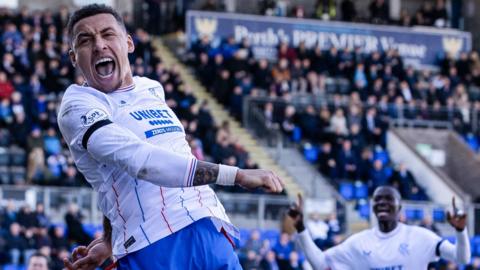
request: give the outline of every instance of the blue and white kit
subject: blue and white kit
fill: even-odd
[[[112,224],[112,239],[113,255],[118,258],[142,249],[183,229],[201,219],[208,218],[219,233],[223,230],[235,238],[239,236],[238,231],[231,223],[222,205],[209,185],[193,187],[193,177],[197,163],[186,140],[183,126],[172,110],[166,104],[162,87],[158,82],[142,77],[133,77],[134,85],[107,94],[87,86],[71,85],[64,94],[59,114],[59,127],[69,147],[78,168],[99,196],[99,207]]]

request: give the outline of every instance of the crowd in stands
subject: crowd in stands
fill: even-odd
[[[423,1],[422,7],[413,14],[409,13],[405,8],[400,11],[400,18],[396,20],[390,16],[390,12],[389,1],[383,0],[372,0],[368,5],[368,17],[362,17],[358,9],[359,7],[357,2],[352,0],[316,0],[313,10],[307,10],[304,6],[293,1],[283,0],[265,0],[259,1],[261,14],[272,16],[286,16],[298,18],[312,18],[324,20],[338,20],[350,22],[365,22],[377,24],[389,24],[409,27],[410,26],[424,26],[447,27],[451,26],[450,21],[451,17],[447,10],[446,1],[442,0],[430,1]]]
[[[391,183],[398,186],[405,198],[415,200],[427,199],[424,193],[418,186],[409,172],[400,164],[391,164],[386,149],[386,131],[394,120],[417,120],[438,121],[448,124],[465,137],[474,150],[478,149],[478,130],[474,133],[472,127],[479,124],[473,122],[472,113],[478,114],[480,107],[480,97],[478,93],[480,70],[478,52],[463,53],[456,59],[449,55],[439,61],[439,73],[428,70],[416,70],[411,66],[406,66],[396,50],[382,52],[364,53],[360,48],[323,50],[319,48],[309,49],[302,42],[296,49],[283,42],[278,48],[278,61],[271,63],[264,59],[255,59],[248,41],[237,42],[231,37],[224,40],[220,46],[213,47],[206,36],[192,45],[190,59],[196,67],[197,76],[218,100],[228,108],[233,116],[241,119],[244,97],[268,97],[274,100],[262,106],[267,126],[277,123],[285,134],[295,141],[309,142],[318,151],[310,161],[317,162],[321,171],[333,179],[359,180],[368,184],[371,192],[378,185]],[[322,96],[324,103],[306,106],[294,106],[292,100],[301,95],[312,95],[312,100]]]
[[[8,201],[6,205],[0,209],[0,264],[10,268],[4,269],[20,270],[32,260],[32,257],[39,257],[37,263],[41,264],[46,262],[50,270],[59,270],[63,269],[63,258],[68,257],[72,248],[80,244],[84,245],[89,243],[93,238],[99,235],[89,235],[83,227],[82,218],[81,214],[75,205],[71,205],[65,216],[65,225],[61,224],[53,224],[50,218],[45,212],[42,204],[37,204],[34,210],[27,204],[17,209],[16,205],[12,201]],[[48,269],[46,268],[34,268],[37,269]]]
[[[83,78],[76,73],[70,62],[68,53],[69,47],[65,26],[69,16],[68,8],[62,7],[56,14],[49,11],[30,11],[25,7],[17,11],[0,8],[0,57],[2,61],[0,65],[0,180],[2,184],[23,185],[27,184],[77,186],[86,184],[82,175],[78,173],[64,141],[61,137],[57,124],[57,113],[63,92],[72,83],[83,84]],[[146,76],[162,83],[168,105],[174,110],[184,126],[193,154],[200,160],[209,160],[247,168],[258,167],[249,157],[247,153],[231,133],[227,122],[217,126],[213,119],[207,102],[199,104],[188,85],[183,82],[176,67],[166,67],[156,55],[149,34],[142,30],[133,27],[127,13],[124,17],[128,31],[132,34],[136,48],[134,53],[129,55],[132,70],[135,76]]]
[[[58,270],[63,269],[63,258],[68,257],[71,251],[75,246],[88,244],[92,239],[101,236],[101,228],[94,228],[86,229],[82,214],[74,203],[69,206],[62,224],[55,224],[45,212],[43,205],[39,204],[33,209],[27,204],[17,208],[13,201],[8,201],[6,205],[0,209],[0,266],[13,270],[36,269],[43,269]],[[275,270],[309,269],[304,256],[295,241],[295,237],[291,232],[288,222],[284,222],[281,230],[241,230],[241,239],[237,246],[237,251],[244,270]],[[332,247],[344,240],[344,231],[335,214],[323,217],[317,213],[312,213],[307,217],[306,226],[318,247],[324,250]],[[452,263],[442,262],[432,265],[432,269],[459,269]],[[474,257],[472,264],[463,269],[480,269],[480,257]],[[435,231],[436,229],[431,219],[426,219],[418,224]],[[46,267],[36,268],[28,268],[31,263],[44,265]],[[103,266],[108,266],[112,261],[107,261]],[[473,248],[474,255],[479,255]]]

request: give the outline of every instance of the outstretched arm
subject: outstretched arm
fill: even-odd
[[[314,269],[319,270],[323,270],[328,268],[325,255],[316,245],[313,241],[309,233],[305,228],[303,220],[303,201],[302,196],[298,193],[298,200],[296,204],[290,208],[289,212],[289,216],[294,220],[294,225],[298,233],[298,240],[301,247],[307,258],[307,259]]]
[[[141,139],[130,130],[111,121],[107,108],[94,100],[77,100],[68,102],[63,106],[59,116],[59,127],[70,148],[79,151],[86,151],[89,156],[98,162],[108,165],[115,165],[133,177],[147,181],[160,186],[169,187],[188,187],[215,183],[219,185],[238,185],[248,188],[262,187],[271,192],[280,192],[283,188],[282,182],[274,173],[264,170],[240,170],[236,167],[221,165],[200,161],[192,157],[179,154],[149,143]],[[95,119],[90,121],[82,121],[82,116],[86,119]]]
[[[438,243],[437,248],[437,255],[445,259],[456,262],[460,264],[465,264],[469,263],[471,258],[471,254],[469,238],[466,226],[467,216],[463,211],[459,211],[456,206],[455,202],[455,198],[452,198],[453,213],[447,212],[447,220],[451,226],[455,228],[456,232],[456,244],[454,245],[447,241],[442,241]]]

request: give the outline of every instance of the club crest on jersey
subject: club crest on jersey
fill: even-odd
[[[408,244],[406,243],[401,243],[399,246],[399,250],[400,254],[404,255],[405,256],[409,255]]]
[[[157,93],[156,89],[161,87],[155,87],[153,88],[148,88],[148,91],[154,96],[160,99],[162,99],[160,95]]]
[[[100,109],[92,109],[85,114],[80,117],[83,125],[87,127],[92,125],[96,122],[98,121],[107,119],[108,117],[107,113]]]

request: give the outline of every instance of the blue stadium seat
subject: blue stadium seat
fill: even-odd
[[[302,137],[302,132],[300,127],[295,127],[293,131],[291,140],[294,142],[298,142],[297,143],[301,141]]]
[[[354,191],[355,197],[355,199],[367,199],[369,194],[368,193],[368,185],[359,181],[356,181],[354,187],[355,187]]]
[[[406,208],[405,211],[405,216],[408,221],[412,221],[417,219],[415,219],[416,215],[416,209],[410,208]]]
[[[3,270],[25,270],[26,268],[26,267],[22,265],[17,265],[19,266],[12,264],[6,264],[5,266],[4,264]]]
[[[445,213],[444,209],[438,208],[434,209],[433,209],[432,215],[434,223],[435,222],[444,222],[445,220]]]
[[[5,184],[10,184],[10,174],[8,168],[9,167],[4,166],[0,166],[0,183]]]
[[[9,165],[10,161],[10,158],[8,149],[4,147],[0,147],[0,166],[5,166]]]
[[[474,151],[478,151],[479,149],[479,143],[477,139],[474,135],[470,133],[465,136],[464,139],[469,147]]]
[[[280,232],[277,230],[264,230],[262,233],[262,239],[267,239],[270,241],[270,245],[273,246],[276,244],[280,235]]]
[[[88,235],[92,236],[98,231],[103,231],[103,227],[102,225],[98,225],[87,223],[89,224],[83,224],[83,228]]]
[[[9,151],[11,165],[16,166],[24,166],[26,163],[26,153],[24,149],[17,147],[11,147]]]
[[[370,206],[367,200],[360,200],[357,207],[360,217],[361,217],[367,220],[370,218]]]
[[[480,256],[480,236],[476,236],[472,238],[472,253],[477,256]]]
[[[374,151],[373,160],[374,160],[378,159],[382,161],[382,163],[384,166],[389,163],[389,157],[388,152],[384,150],[380,147],[376,147]]]
[[[310,144],[306,144],[303,150],[305,159],[310,162],[313,163],[315,163],[318,159],[318,149]]]
[[[347,200],[351,200],[353,199],[355,194],[354,191],[354,186],[352,183],[348,182],[341,182],[339,186],[339,193]]]
[[[11,182],[15,184],[20,184],[25,183],[26,179],[26,171],[25,167],[17,166],[13,166],[11,167],[10,168],[10,172]]]
[[[11,136],[9,131],[7,130],[9,129],[0,129],[0,146],[5,146],[5,147],[10,145],[11,141]]]
[[[415,212],[415,219],[418,220],[423,220],[424,216],[425,216],[424,214],[424,210],[422,209],[416,209]]]
[[[240,240],[235,240],[236,242],[234,243],[238,246],[236,247],[241,247],[245,246],[245,245],[248,240],[249,239],[251,230],[247,229],[239,229],[240,233]]]

